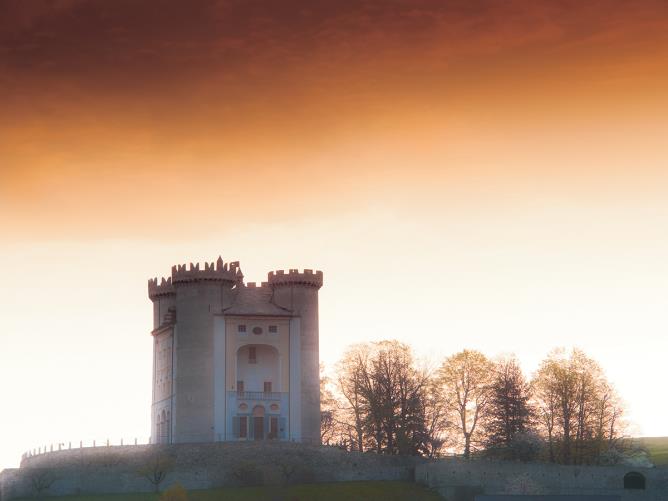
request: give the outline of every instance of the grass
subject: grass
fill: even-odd
[[[405,500],[428,501],[443,500],[436,493],[420,485],[410,482],[388,481],[360,481],[353,482],[301,484],[284,487],[234,487],[206,490],[197,490],[189,491],[188,501],[308,501],[312,500],[325,501],[345,500],[366,501],[401,501]],[[155,494],[122,494],[67,496],[52,498],[61,501],[158,501],[159,496]]]
[[[668,437],[644,437],[637,440],[649,451],[651,461],[657,466],[668,466]]]

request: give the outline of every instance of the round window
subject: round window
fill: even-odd
[[[262,334],[263,330],[261,327],[257,326],[252,329],[253,334],[258,335]]]

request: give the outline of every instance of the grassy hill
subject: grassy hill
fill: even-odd
[[[397,501],[409,500],[424,501],[432,501],[443,500],[436,493],[416,484],[409,482],[381,481],[362,481],[360,482],[350,482],[302,484],[285,487],[247,487],[225,488],[209,490],[193,490],[188,493],[188,501],[306,501],[310,500],[329,501],[341,500],[370,501],[380,500]],[[134,494],[67,496],[51,498],[60,501],[158,501],[159,496],[155,494],[143,494]]]
[[[651,459],[654,464],[658,466],[668,466],[668,437],[643,437],[638,439],[639,443],[645,447],[648,451]]]

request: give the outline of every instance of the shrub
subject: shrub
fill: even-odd
[[[160,497],[160,501],[188,501],[188,495],[186,490],[180,483],[176,483],[169,487]]]
[[[487,449],[483,452],[483,456],[487,457],[491,459],[530,462],[538,460],[541,454],[543,447],[543,443],[540,437],[530,432],[518,433],[512,442],[507,445],[501,445]]]
[[[233,467],[232,473],[240,485],[247,486],[255,486],[263,484],[263,472],[252,462],[242,462]]]

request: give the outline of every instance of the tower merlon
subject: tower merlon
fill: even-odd
[[[164,276],[159,284],[157,278],[151,279],[148,280],[148,295],[151,300],[163,296],[171,295],[175,294],[175,290],[172,283],[172,279],[173,278],[169,277],[165,280]]]
[[[240,269],[238,261],[225,263],[220,256],[215,264],[206,262],[201,268],[200,263],[191,263],[188,268],[186,264],[180,265],[176,265],[172,267],[172,284],[201,281],[216,281],[234,283],[243,283],[243,274]]]
[[[283,270],[278,270],[269,272],[268,277],[268,282],[272,287],[294,285],[299,285],[318,288],[322,287],[323,283],[323,271],[314,271],[311,269],[304,269],[303,273],[296,269],[289,269],[287,273]]]

